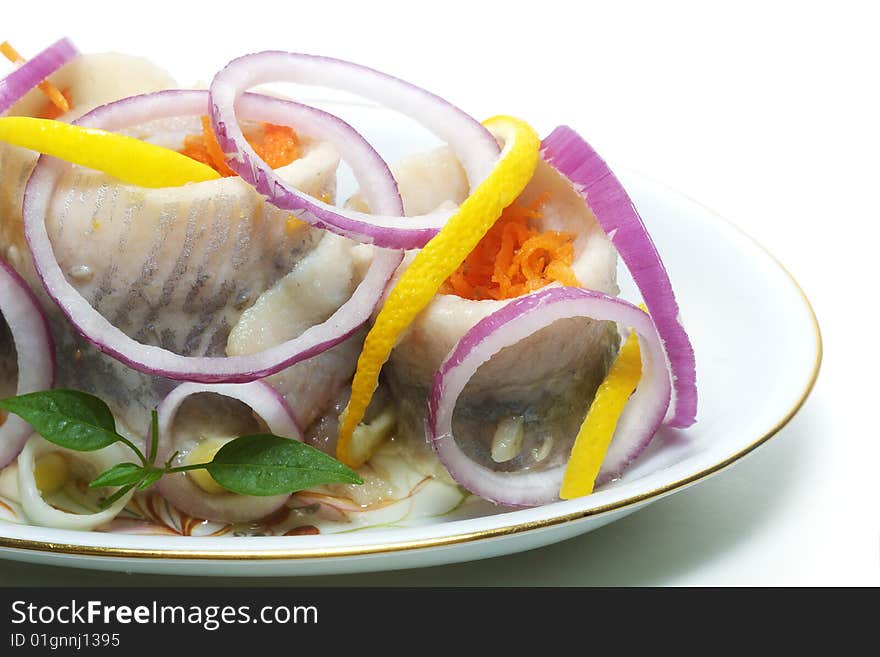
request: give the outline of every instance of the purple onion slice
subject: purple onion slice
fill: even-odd
[[[49,327],[37,300],[22,278],[4,261],[0,258],[0,313],[10,333],[16,352],[18,376],[16,394],[20,395],[48,389],[53,386],[55,367],[55,350]],[[30,425],[18,416],[10,414],[0,426],[0,470],[18,456],[33,431]]]
[[[523,471],[495,471],[476,462],[462,450],[453,433],[453,416],[457,400],[468,382],[481,366],[501,350],[562,319],[580,317],[613,321],[636,332],[640,342],[644,374],[619,420],[614,436],[597,480],[597,485],[618,476],[647,447],[666,414],[671,396],[671,387],[664,352],[651,317],[629,302],[594,291],[567,287],[551,287],[514,300],[479,322],[462,337],[436,373],[428,399],[427,435],[436,453],[455,481],[473,493],[495,503],[514,506],[534,506],[558,500],[566,464]]]
[[[79,54],[78,50],[68,38],[62,38],[17,68],[0,80],[0,115],[7,110],[31,90]]]
[[[207,383],[231,382],[238,383],[257,380],[321,353],[345,340],[367,321],[383,293],[386,285],[402,258],[399,252],[376,249],[369,270],[348,301],[323,323],[310,328],[294,339],[255,354],[229,357],[186,357],[157,346],[143,344],[129,337],[94,309],[67,279],[55,256],[45,220],[58,172],[65,163],[43,156],[39,160],[28,182],[23,203],[25,234],[32,253],[36,270],[47,292],[74,327],[101,351],[138,371],[171,379]],[[330,114],[288,101],[249,93],[241,99],[239,108],[243,118],[293,125],[303,134],[345,145],[349,161],[372,206],[384,213],[403,215],[403,207],[393,177],[384,161],[354,129]],[[97,108],[75,122],[79,125],[110,130],[117,130],[158,119],[205,114],[208,110],[208,94],[204,91],[171,90],[129,98]]]
[[[260,381],[242,384],[206,384],[184,383],[173,390],[158,407],[159,430],[160,437],[156,462],[165,463],[179,447],[175,438],[175,420],[185,401],[192,396],[207,393],[230,398],[246,404],[265,424],[273,434],[301,441],[303,436],[286,402],[272,387]],[[194,517],[221,522],[244,522],[264,517],[284,505],[290,494],[265,497],[244,496],[231,493],[211,493],[204,490],[194,482],[191,476],[184,472],[164,476],[157,485],[162,496],[180,510]]]
[[[386,248],[406,249],[421,248],[439,231],[453,211],[444,211],[406,218],[371,205],[372,214],[334,207],[310,197],[286,184],[256,153],[244,137],[236,118],[243,92],[257,85],[274,82],[289,82],[344,90],[378,102],[417,120],[451,147],[466,172],[471,188],[475,187],[493,170],[500,151],[495,139],[480,123],[440,97],[397,78],[351,62],[325,57],[276,51],[268,51],[247,55],[233,60],[215,76],[210,88],[212,124],[231,168],[280,209],[295,211],[304,222],[354,240]],[[344,145],[340,145],[340,152],[345,160]]]
[[[127,446],[117,443],[93,452],[76,452],[58,447],[35,434],[27,442],[17,459],[18,473],[18,483],[22,507],[28,519],[32,524],[60,529],[87,531],[95,530],[109,523],[123,510],[134,494],[134,490],[129,491],[106,509],[80,513],[59,508],[45,499],[36,481],[35,469],[40,458],[46,454],[54,452],[63,454],[66,458],[86,466],[96,474],[103,472],[117,464],[131,459],[132,453]]]
[[[680,319],[679,309],[668,274],[660,256],[642,220],[622,185],[601,157],[573,130],[566,126],[559,126],[543,141],[542,154],[545,160],[569,180],[576,191],[582,195],[593,212],[598,222],[609,237],[629,270],[655,323],[668,362],[673,383],[673,398],[668,425],[681,428],[690,426],[696,421],[697,403],[696,372],[694,349]]]

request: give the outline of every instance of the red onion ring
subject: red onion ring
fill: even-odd
[[[597,485],[618,476],[647,446],[663,420],[671,399],[671,388],[663,349],[651,317],[626,301],[597,292],[578,288],[552,287],[514,300],[479,322],[462,337],[436,373],[428,399],[427,434],[434,449],[454,480],[473,493],[495,503],[516,506],[533,506],[557,501],[566,465],[544,469],[520,472],[494,471],[473,461],[457,444],[452,428],[453,413],[459,396],[478,368],[500,350],[517,342],[560,319],[579,317],[614,321],[635,331],[639,335],[643,365],[642,378],[619,420],[615,434],[597,480]]]
[[[302,441],[303,435],[284,399],[269,385],[260,381],[242,384],[217,384],[213,385],[185,383],[174,389],[160,404],[157,410],[159,423],[159,442],[156,463],[164,463],[174,452],[174,443],[172,439],[174,419],[184,401],[193,394],[212,393],[235,399],[249,406],[266,424],[274,434]],[[180,510],[194,517],[221,522],[243,522],[264,517],[284,505],[290,495],[286,494],[267,497],[244,496],[232,493],[216,494],[205,492],[183,472],[164,476],[157,485],[162,496]]]
[[[55,257],[45,221],[59,168],[65,164],[42,155],[26,185],[23,206],[25,232],[37,272],[47,292],[75,328],[101,351],[138,371],[171,379],[207,383],[239,383],[257,380],[321,353],[345,340],[369,319],[389,280],[403,257],[399,252],[376,250],[370,268],[350,299],[322,324],[311,327],[296,338],[254,354],[221,358],[182,356],[162,348],[139,343],[114,326],[88,303],[67,280]],[[305,135],[328,139],[335,145],[343,142],[359,184],[363,184],[370,204],[381,212],[403,214],[403,205],[387,164],[355,130],[338,118],[314,108],[266,96],[249,94],[241,98],[240,107],[243,117],[293,125]],[[97,108],[77,121],[78,125],[115,130],[157,119],[204,114],[208,111],[208,94],[204,91],[171,90],[129,98]]]
[[[0,81],[0,115],[7,110],[31,90],[80,53],[68,38],[62,38],[38,54],[21,65]]]
[[[631,273],[657,328],[669,365],[674,388],[671,416],[667,422],[670,426],[682,428],[690,426],[695,422],[697,407],[696,371],[694,350],[680,319],[679,309],[668,274],[657,250],[642,220],[622,185],[601,157],[573,130],[566,126],[559,126],[542,143],[542,157],[569,180],[576,191],[584,197],[599,223],[611,240]]]
[[[289,82],[341,89],[371,99],[416,119],[452,147],[467,174],[471,187],[478,185],[493,169],[500,150],[493,136],[478,122],[440,97],[399,79],[357,64],[332,58],[276,51],[267,51],[236,58],[215,76],[210,88],[212,125],[231,168],[280,209],[297,212],[304,222],[354,240],[386,248],[407,249],[423,247],[440,229],[453,212],[446,211],[402,219],[400,215],[372,207],[373,215],[337,208],[321,202],[292,188],[279,178],[246,141],[235,116],[239,101],[246,90],[260,84],[275,82]]]
[[[25,282],[12,267],[0,258],[0,312],[10,331],[15,345],[18,365],[17,395],[49,389],[53,386],[55,367],[55,350],[48,324],[37,300]],[[18,416],[10,414],[0,426],[0,470],[18,456],[33,431],[30,425]]]
[[[64,454],[72,460],[90,465],[95,475],[131,458],[129,448],[119,443],[91,452],[77,452],[66,450],[48,442],[37,434],[33,434],[23,448],[18,458],[18,483],[22,507],[28,519],[32,524],[59,529],[90,531],[109,523],[123,510],[134,494],[134,490],[129,491],[109,507],[100,511],[81,513],[65,511],[46,501],[36,482],[35,469],[39,458],[46,453],[56,452]]]

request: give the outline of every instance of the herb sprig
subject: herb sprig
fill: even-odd
[[[101,473],[89,483],[90,488],[119,487],[112,495],[102,500],[101,505],[105,509],[134,489],[143,490],[153,485],[165,475],[203,469],[225,490],[243,495],[264,496],[291,493],[324,484],[337,483],[363,484],[356,472],[328,455],[302,442],[266,433],[241,436],[225,444],[209,462],[173,466],[178,454],[174,453],[164,464],[155,464],[159,439],[158,416],[155,409],[152,413],[149,457],[136,445],[117,431],[115,419],[109,407],[100,398],[78,390],[57,389],[32,393],[0,400],[0,409],[18,415],[32,426],[44,439],[63,448],[84,452],[99,450],[116,443],[123,443],[133,451],[140,463],[130,462],[120,463]]]

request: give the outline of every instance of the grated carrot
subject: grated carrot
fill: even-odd
[[[209,160],[208,164],[224,177],[229,177],[237,175],[226,163],[225,156],[213,131],[208,116],[202,116],[201,121],[203,132],[203,138],[205,147]]]
[[[212,167],[213,169],[213,164],[207,151],[204,138],[200,135],[189,135],[185,137],[183,147],[179,152],[184,155],[190,158]]]
[[[52,119],[52,120],[57,119],[66,113],[66,110],[50,100],[45,105],[43,109],[38,113],[37,118]],[[68,109],[72,107],[72,96],[70,88],[65,88],[60,91],[62,96],[68,105]]]
[[[51,103],[49,107],[40,114],[39,118],[49,118],[54,119],[67,112],[71,109],[71,98],[69,90],[60,91],[48,80],[44,80],[37,85],[41,91],[47,96]],[[24,64],[26,61],[8,41],[5,41],[0,44],[0,52],[12,63],[18,65]]]
[[[266,123],[262,123],[260,132],[246,137],[248,142],[259,156],[273,169],[285,166],[300,157],[300,143],[294,130],[289,127]],[[201,135],[190,135],[185,138],[181,153],[213,168],[224,177],[236,176],[235,172],[226,164],[225,156],[213,131],[208,116],[201,116],[202,131]]]
[[[573,234],[555,231],[540,232],[530,225],[531,221],[542,218],[541,208],[549,199],[549,193],[543,193],[526,206],[516,202],[505,209],[503,214],[455,272],[444,283],[439,292],[475,300],[512,298],[541,288],[552,282],[558,282],[568,286],[580,286],[571,266],[574,259]]]
[[[300,145],[296,133],[291,127],[272,124],[262,123],[262,141],[258,143],[250,142],[259,156],[273,169],[289,164],[300,156]]]

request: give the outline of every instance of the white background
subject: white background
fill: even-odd
[[[867,2],[790,3],[478,2],[299,2],[193,3],[156,1],[99,3],[13,3],[5,12],[2,35],[30,55],[62,35],[71,36],[83,51],[117,50],[149,56],[167,68],[183,83],[204,80],[235,55],[272,48],[326,54],[359,61],[427,87],[480,118],[501,112],[521,116],[543,129],[565,122],[582,132],[604,156],[686,193],[743,228],[786,265],[811,299],[822,327],[826,355],[818,384],[805,408],[786,429],[745,462],[705,482],[598,531],[555,546],[505,558],[416,571],[344,577],[271,580],[274,584],[541,585],[880,585],[880,523],[878,499],[877,358],[878,208],[880,129],[878,21]],[[9,585],[182,583],[180,579],[101,574],[0,562],[0,583]]]

